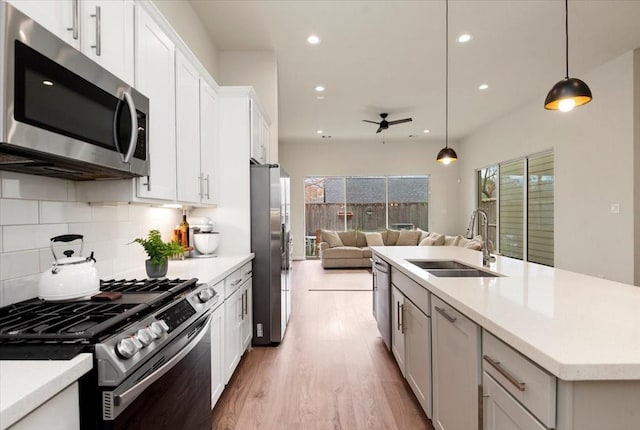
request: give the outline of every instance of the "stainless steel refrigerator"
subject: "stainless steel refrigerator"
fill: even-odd
[[[274,345],[280,343],[283,339],[291,312],[291,244],[289,207],[289,176],[277,165],[251,165],[251,247],[256,256],[253,262],[253,345]]]

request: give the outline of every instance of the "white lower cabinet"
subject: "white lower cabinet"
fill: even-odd
[[[393,285],[392,290],[392,352],[402,373],[428,417],[432,417],[431,382],[431,327],[430,318],[408,298],[404,294],[397,286]]]
[[[231,274],[224,280],[225,300],[224,306],[225,332],[225,350],[224,354],[225,372],[225,383],[228,383],[239,362],[241,357],[250,345],[252,340],[252,263],[248,263],[243,266]]]
[[[79,414],[78,382],[74,382],[66,388],[41,405],[36,409],[7,429],[12,430],[32,430],[36,429],[59,430],[76,430],[80,429]]]
[[[433,425],[436,430],[477,430],[479,426],[480,349],[480,327],[437,297],[432,296],[432,355],[433,377]]]
[[[248,279],[241,287],[242,295],[242,305],[241,328],[241,354],[243,354],[251,344],[253,331],[252,316],[252,279]]]
[[[483,371],[483,394],[484,402],[483,411],[484,421],[483,425],[484,430],[547,430],[547,428],[538,421],[518,402],[506,391],[487,373]]]
[[[242,320],[243,306],[243,295],[242,291],[239,287],[226,299],[224,304],[225,336],[225,349],[224,354],[225,358],[224,362],[225,366],[225,384],[228,383],[232,375],[240,360],[241,355],[240,346],[240,333]]]
[[[226,381],[225,374],[225,357],[224,352],[225,348],[225,336],[224,305],[220,305],[212,314],[210,325],[211,347],[211,408],[213,409],[224,389]]]
[[[405,377],[423,409],[429,418],[432,418],[431,373],[431,322],[429,317],[410,301],[406,299],[404,309],[405,309],[403,325],[405,326]]]
[[[405,339],[403,323],[404,315],[404,303],[405,299],[403,294],[399,291],[397,287],[393,286],[392,289],[392,310],[391,314],[392,318],[392,352],[403,376],[405,376]]]

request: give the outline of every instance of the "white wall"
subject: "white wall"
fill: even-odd
[[[547,111],[543,108],[544,94],[540,94],[540,98],[477,132],[463,141],[458,152],[463,189],[460,202],[461,208],[458,225],[463,226],[467,221],[464,215],[469,213],[476,204],[475,185],[475,170],[488,165],[553,148],[555,156],[555,266],[561,268],[628,283],[634,283],[634,141],[634,86],[633,53],[629,52],[580,78],[590,86],[594,97],[592,102],[569,113]],[[620,214],[610,214],[610,203],[620,203]]]
[[[75,182],[0,171],[0,306],[35,297],[40,273],[50,268],[53,260],[49,246],[51,237],[63,234],[83,234],[85,242],[83,254],[89,255],[91,251],[95,251],[96,265],[100,278],[107,278],[126,271],[143,267],[147,256],[139,244],[129,244],[135,237],[145,237],[150,229],[160,229],[164,240],[169,240],[170,232],[180,220],[181,211],[139,205],[95,206],[75,201]],[[73,242],[69,248],[77,249]]]
[[[304,208],[304,178],[308,176],[367,175],[430,175],[430,230],[450,234],[464,234],[466,227],[457,226],[458,199],[457,195],[461,187],[458,183],[458,165],[443,166],[435,161],[438,151],[444,146],[444,142],[432,143],[413,141],[402,143],[381,143],[373,139],[369,142],[357,142],[332,140],[324,140],[317,143],[280,143],[280,164],[291,177],[291,217],[295,259],[304,259],[304,239],[305,231]],[[449,145],[457,149],[455,141]]]
[[[190,2],[183,0],[153,0],[154,4],[163,15],[202,64],[219,84],[219,64],[218,51],[212,39],[192,7]]]
[[[275,53],[271,51],[219,51],[220,61],[219,67],[220,73],[220,79],[216,81],[221,85],[236,86],[252,86],[262,107],[266,112],[271,123],[270,132],[270,150],[269,159],[271,163],[277,163],[279,158],[278,149],[278,86],[277,59]]]

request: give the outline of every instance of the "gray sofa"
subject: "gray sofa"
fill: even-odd
[[[419,229],[415,230],[387,230],[379,232],[339,231],[321,230],[319,247],[322,266],[326,269],[333,268],[366,268],[371,267],[371,261],[372,253],[368,246],[459,246],[471,249],[482,250],[482,239],[480,235],[472,239],[467,239],[462,236],[447,236],[432,232],[427,232]]]

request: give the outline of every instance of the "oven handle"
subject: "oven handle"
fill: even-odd
[[[196,346],[204,337],[207,333],[207,329],[213,315],[209,314],[206,319],[205,323],[201,327],[200,331],[197,336],[193,339],[177,354],[167,362],[155,371],[135,385],[126,391],[119,395],[115,396],[114,401],[117,406],[124,406],[130,403],[134,400],[148,387],[160,378],[175,366],[181,360],[193,350]]]

